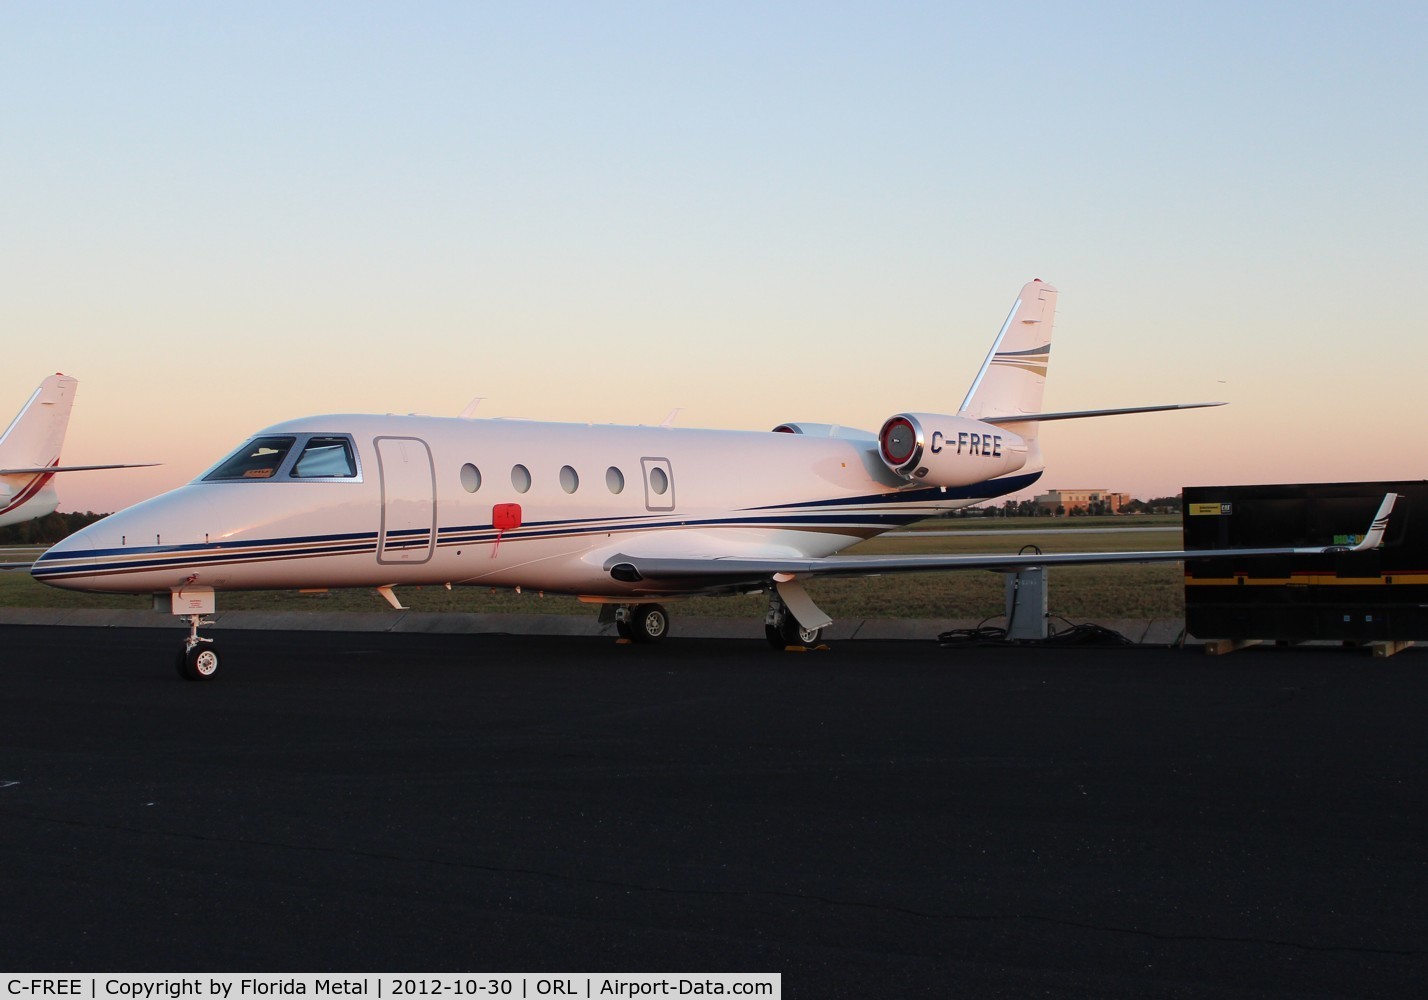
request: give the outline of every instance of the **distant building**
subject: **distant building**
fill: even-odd
[[[1036,497],[1035,501],[1039,507],[1053,514],[1061,507],[1068,514],[1075,510],[1115,513],[1132,498],[1127,494],[1102,489],[1092,490],[1054,490]]]

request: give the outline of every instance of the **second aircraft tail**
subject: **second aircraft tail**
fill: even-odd
[[[46,469],[58,464],[73,404],[77,380],[57,373],[46,378],[0,437],[0,471]]]

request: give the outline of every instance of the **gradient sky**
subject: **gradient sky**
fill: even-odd
[[[1045,406],[1057,410],[1225,398],[1220,410],[1059,423],[1042,431],[1049,468],[1040,488],[1107,487],[1145,497],[1199,484],[1425,477],[1428,460],[1418,427],[1428,350],[1413,270],[1428,259],[1428,8],[1421,3],[977,4],[937,3],[126,3],[0,4],[0,184],[1,423],[55,370],[81,379],[65,462],[160,461],[163,469],[73,475],[60,482],[62,509],[113,510],[188,480],[259,427],[321,411],[456,413],[481,394],[483,415],[652,424],[680,406],[679,425],[762,429],[800,418],[876,429],[894,411],[955,409],[1022,282],[1040,276],[1062,291]]]

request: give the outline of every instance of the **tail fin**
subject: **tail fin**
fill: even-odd
[[[0,525],[7,525],[46,515],[57,508],[58,498],[52,483],[53,471],[57,466],[71,411],[77,380],[58,374],[44,380],[0,438]]]
[[[18,469],[45,468],[58,465],[77,386],[77,379],[59,374],[46,378],[0,437],[0,469]]]
[[[994,420],[999,417],[1020,417],[1040,413],[1049,358],[1057,290],[1036,278],[1024,286],[959,409],[959,415],[984,420]],[[1030,442],[1036,438],[1036,421],[1027,421],[1017,426],[1017,433]]]

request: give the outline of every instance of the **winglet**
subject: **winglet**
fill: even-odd
[[[1384,498],[1373,520],[1369,530],[1358,544],[1345,550],[1351,552],[1360,552],[1375,549],[1381,545],[1391,513],[1400,495],[1395,493],[1386,493]]]

